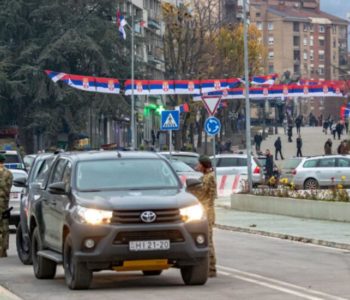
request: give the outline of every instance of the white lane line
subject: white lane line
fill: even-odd
[[[228,267],[220,266],[217,267],[226,271],[234,273],[236,273],[231,275],[236,276],[245,276],[257,279],[263,281],[272,283],[281,286],[287,287],[292,289],[301,291],[309,294],[313,294],[320,297],[325,297],[326,299],[333,300],[350,300],[348,299],[332,295],[318,291],[312,289],[306,288],[299,286],[286,282],[271,278],[260,275],[253,273],[247,272],[232,268]],[[325,298],[320,298],[323,299]]]

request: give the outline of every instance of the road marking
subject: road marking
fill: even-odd
[[[301,297],[306,299],[323,300],[321,299],[338,300],[348,300],[348,299],[332,295],[311,289],[306,288],[282,281],[253,273],[247,272],[232,268],[221,266],[217,267],[226,271],[225,273],[230,273],[230,275],[238,279],[265,286],[274,289],[278,290]],[[220,272],[224,272],[221,269]]]

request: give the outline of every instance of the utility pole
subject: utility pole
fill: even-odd
[[[134,57],[135,53],[134,44],[134,13],[132,4],[132,0],[131,1],[131,87],[132,85],[131,94],[131,150],[135,150],[137,146],[136,144],[135,129],[135,105],[134,84]]]
[[[247,157],[248,179],[248,189],[250,193],[252,190],[252,173],[251,150],[251,133],[250,110],[249,86],[248,51],[248,31],[247,8],[247,0],[243,0],[244,27],[244,58],[245,80],[245,97],[246,101],[245,105],[246,115],[246,139]]]

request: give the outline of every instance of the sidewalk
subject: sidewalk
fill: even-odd
[[[218,199],[216,206],[216,223],[218,228],[249,233],[257,234],[309,243],[350,250],[350,223],[337,222],[307,219],[303,219],[286,216],[236,211],[229,209],[230,205],[229,198]]]

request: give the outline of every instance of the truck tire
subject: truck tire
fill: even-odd
[[[208,255],[206,258],[201,261],[198,265],[182,267],[181,270],[182,279],[186,285],[204,285],[206,282],[208,278],[209,268],[209,260]]]
[[[85,263],[81,263],[77,262],[74,256],[74,252],[71,235],[69,233],[65,240],[64,246],[63,257],[63,264],[65,276],[65,281],[68,287],[73,290],[77,290],[88,289],[92,280],[92,275],[93,275],[92,271],[88,269]]]
[[[26,241],[23,235],[22,227],[21,222],[18,225],[16,233],[16,247],[18,256],[21,262],[25,265],[31,265],[32,263],[32,259],[31,244],[29,239],[28,237],[28,241]]]
[[[142,271],[144,276],[157,276],[161,275],[162,271],[163,270],[156,270],[154,271]]]
[[[31,246],[32,255],[33,267],[36,278],[41,279],[52,279],[55,277],[57,264],[53,261],[38,255],[37,254],[38,251],[44,250],[39,231],[39,227],[35,227],[31,240],[32,240]]]

